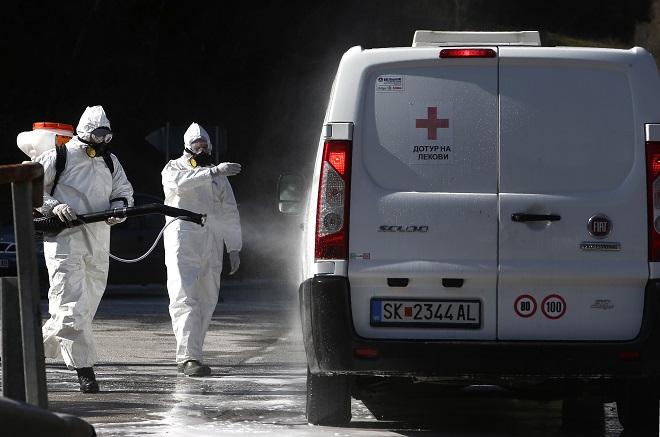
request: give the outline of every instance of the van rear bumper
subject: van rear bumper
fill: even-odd
[[[375,340],[358,337],[351,322],[350,287],[347,277],[331,276],[318,276],[301,283],[299,290],[304,345],[311,373],[341,373],[359,375],[387,374],[399,376],[500,378],[509,376],[603,378],[652,378],[660,376],[660,280],[649,281],[646,288],[645,313],[640,334],[631,342],[585,342],[487,341],[429,341]],[[374,349],[379,355],[374,358],[362,358],[355,355],[356,349]]]

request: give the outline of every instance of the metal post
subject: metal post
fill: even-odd
[[[25,388],[27,402],[47,409],[47,398],[43,341],[41,331],[41,315],[39,303],[39,284],[36,258],[34,224],[33,220],[31,182],[27,181],[12,182],[14,227],[17,249],[17,261],[20,311],[21,315]]]
[[[2,308],[4,313],[12,308],[20,313],[20,329],[5,336],[5,329],[13,329],[6,325],[12,318],[7,320],[3,316],[3,352],[7,346],[22,351],[22,367],[25,402],[47,409],[47,391],[43,342],[41,332],[41,316],[39,304],[38,274],[36,261],[35,238],[32,208],[43,203],[43,167],[37,163],[0,166],[0,184],[12,183],[14,228],[17,248],[18,289],[18,304],[12,301],[10,285],[10,294],[3,297],[3,304],[9,304],[9,309]],[[7,365],[15,370],[19,363],[17,358],[11,363],[6,363],[7,356],[2,355],[3,377]],[[11,344],[5,345],[7,339],[11,339]],[[10,392],[15,388],[12,384]],[[2,281],[3,286],[8,282]]]
[[[2,277],[0,280],[0,305],[2,309],[2,396],[19,401],[25,402],[25,381],[23,359],[22,337],[17,338],[16,333],[22,332],[21,325],[18,277]]]

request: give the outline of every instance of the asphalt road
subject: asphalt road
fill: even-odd
[[[110,289],[100,306],[94,324],[99,356],[96,372],[102,390],[97,394],[80,394],[75,375],[60,362],[46,360],[49,411],[77,416],[91,424],[99,437],[157,436],[184,437],[265,435],[270,436],[400,436],[417,437],[440,436],[562,436],[561,402],[542,403],[498,398],[491,393],[477,393],[458,399],[442,399],[410,414],[408,421],[378,421],[361,402],[354,400],[352,406],[353,420],[348,428],[308,426],[305,419],[306,369],[295,288],[266,283],[238,282],[225,284],[221,292],[224,302],[219,303],[206,340],[206,361],[214,372],[207,378],[193,378],[177,375],[174,360],[174,341],[167,309],[167,298],[163,287],[124,287]],[[607,404],[593,426],[581,433],[568,435],[615,437],[624,435],[616,418],[616,405]],[[46,300],[41,305],[46,315]]]

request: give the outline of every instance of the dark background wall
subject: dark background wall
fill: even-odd
[[[651,0],[604,1],[600,0],[368,0],[248,2],[143,0],[135,1],[97,0],[50,1],[11,1],[3,3],[1,91],[0,106],[0,164],[20,163],[26,158],[16,146],[16,134],[30,130],[34,121],[54,121],[76,125],[86,106],[103,104],[116,134],[112,144],[136,190],[161,195],[160,174],[166,157],[145,140],[145,136],[168,123],[186,128],[193,120],[205,126],[225,126],[228,150],[219,159],[240,162],[244,170],[231,180],[239,203],[262,204],[274,210],[274,192],[278,175],[284,171],[309,172],[334,72],[343,52],[356,44],[368,48],[411,44],[414,30],[539,30],[544,44],[608,45],[626,48],[635,45],[635,28],[651,20]],[[11,199],[9,186],[0,186],[0,203],[7,206]],[[0,208],[0,223],[11,221],[10,208]],[[268,228],[254,223],[254,233],[269,233]]]

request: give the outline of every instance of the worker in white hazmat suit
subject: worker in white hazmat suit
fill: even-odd
[[[208,133],[197,123],[192,123],[184,135],[184,151],[182,156],[167,163],[161,173],[166,205],[195,211],[206,215],[205,226],[179,220],[166,227],[164,234],[165,260],[167,271],[167,285],[170,302],[169,310],[176,342],[176,360],[178,372],[188,376],[205,376],[211,373],[211,368],[203,363],[203,344],[218,300],[225,244],[229,255],[232,274],[236,272],[240,263],[239,253],[242,248],[242,239],[240,219],[233,191],[227,176],[234,176],[240,172],[240,165],[235,163],[224,163],[213,165],[210,154],[212,146]]]
[[[97,353],[93,337],[92,322],[106,287],[109,263],[110,226],[126,219],[110,217],[105,221],[87,224],[89,230],[84,226],[69,227],[55,235],[44,237],[44,254],[51,284],[48,293],[50,317],[42,328],[45,356],[49,358],[57,358],[61,356],[69,369],[77,371],[81,392],[94,393],[100,391],[93,368],[97,360]],[[38,211],[47,216],[55,215],[62,221],[76,220],[78,214],[84,214],[133,205],[133,188],[116,156],[110,152],[109,142],[113,138],[110,124],[102,106],[86,107],[77,127],[77,134],[66,145],[66,164],[51,194],[55,182],[57,151],[52,149],[38,156],[35,161],[41,163],[44,169],[44,189],[43,204]]]

